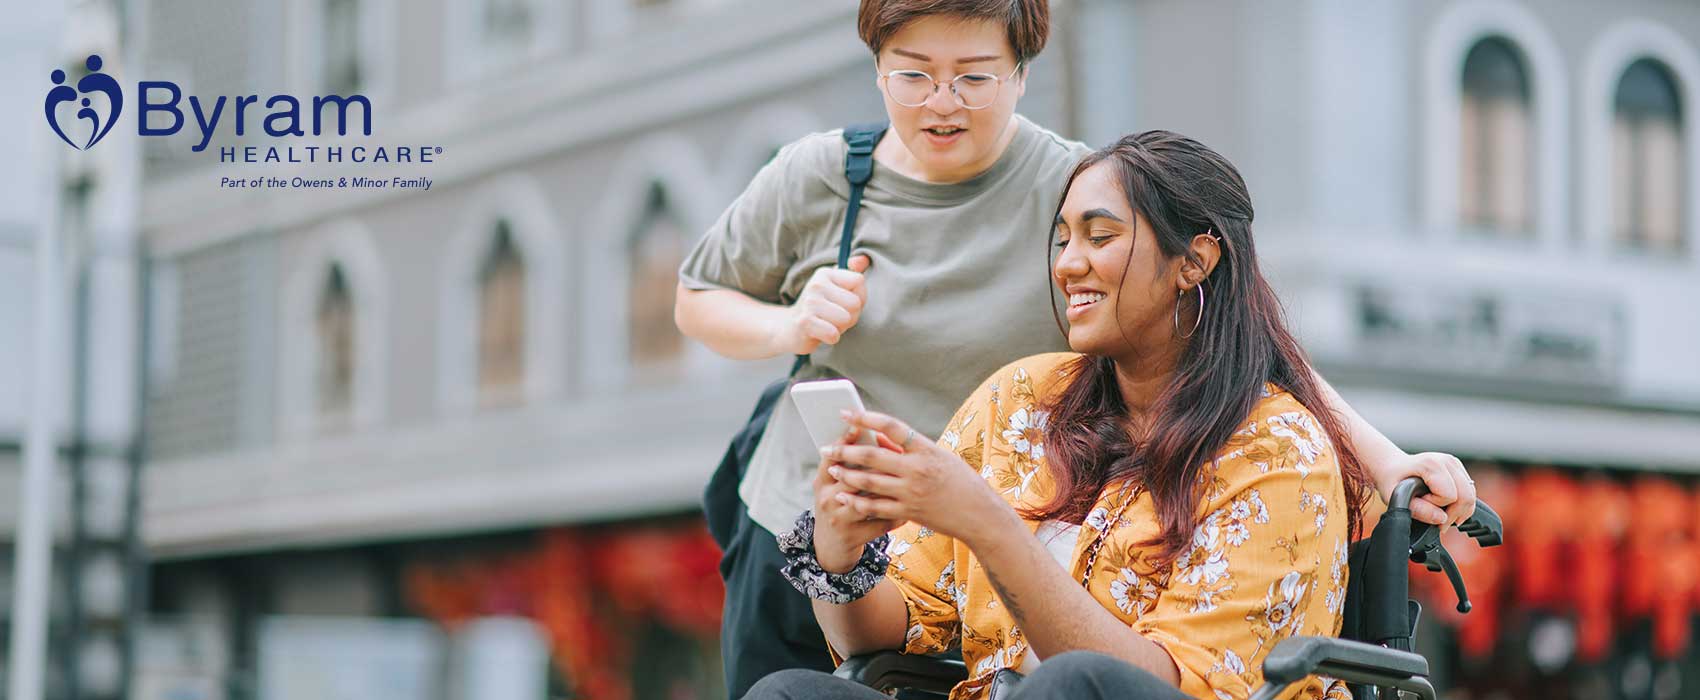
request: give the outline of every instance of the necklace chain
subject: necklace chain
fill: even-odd
[[[1081,581],[1083,588],[1089,588],[1089,582],[1096,559],[1103,546],[1107,542],[1110,531],[1114,528],[1133,501],[1131,494],[1133,483],[1130,479],[1122,488],[1121,495],[1123,501],[1113,516],[1106,520],[1102,529],[1096,528],[1097,534],[1093,542],[1089,544],[1087,559]]]

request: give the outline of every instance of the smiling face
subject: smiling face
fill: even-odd
[[[1102,161],[1081,172],[1071,184],[1056,222],[1054,243],[1058,249],[1053,266],[1053,281],[1067,299],[1068,342],[1075,352],[1119,358],[1166,347],[1175,339],[1173,318],[1185,257],[1164,257],[1148,221],[1134,212],[1111,163]]]
[[[903,148],[891,165],[906,174],[931,182],[960,182],[984,171],[997,161],[1015,133],[1012,116],[1025,87],[1025,70],[1016,73],[1018,62],[1002,26],[990,21],[935,15],[917,18],[894,33],[877,58],[878,79],[892,128]],[[949,89],[949,82],[961,74],[983,73],[1005,78],[989,105],[973,111],[959,104]],[[923,71],[939,82],[941,86],[919,107],[907,107],[894,100],[886,76],[893,71]]]

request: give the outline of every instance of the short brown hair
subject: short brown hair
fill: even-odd
[[[1008,42],[1019,62],[1025,65],[1040,53],[1047,41],[1050,27],[1048,0],[861,0],[858,15],[858,30],[860,38],[877,56],[891,36],[908,23],[926,16],[947,15],[977,20],[988,20],[1005,26]]]

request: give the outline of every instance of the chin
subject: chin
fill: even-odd
[[[933,150],[931,144],[924,141],[920,144],[920,150],[913,152],[926,154],[921,160],[929,170],[938,171],[953,171],[961,168],[971,161],[971,154],[959,146],[946,151]]]
[[[1104,344],[1091,336],[1071,330],[1068,337],[1069,348],[1074,352],[1089,355],[1103,355]]]

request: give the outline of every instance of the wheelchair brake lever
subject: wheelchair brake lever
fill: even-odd
[[[1461,573],[1450,553],[1436,541],[1431,547],[1421,550],[1413,549],[1410,557],[1411,561],[1422,564],[1430,571],[1444,571],[1459,600],[1456,609],[1461,613],[1469,613],[1472,607]]]

